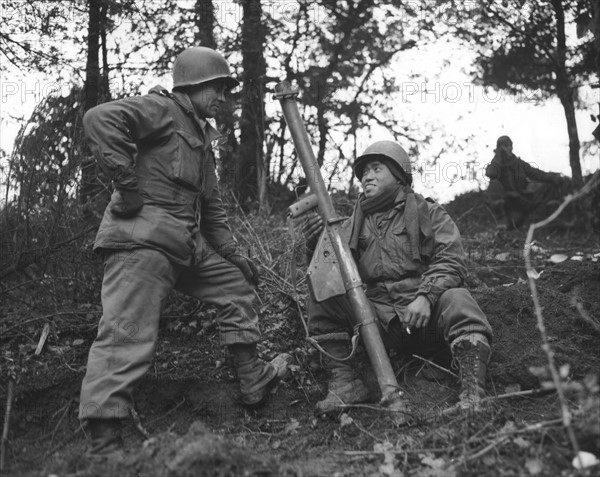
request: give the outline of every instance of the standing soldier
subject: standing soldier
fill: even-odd
[[[88,111],[84,118],[84,128],[91,149],[102,170],[112,179],[115,189],[102,220],[94,246],[104,259],[104,275],[101,295],[103,311],[96,338],[89,352],[87,371],[82,384],[79,417],[87,421],[91,435],[91,455],[106,455],[120,450],[123,444],[120,432],[121,421],[131,415],[133,386],[146,372],[151,362],[157,338],[161,306],[173,288],[218,308],[217,320],[222,344],[228,346],[234,357],[243,403],[249,407],[262,404],[275,384],[287,371],[284,355],[267,364],[258,357],[256,344],[260,336],[257,316],[253,308],[254,288],[258,283],[258,271],[249,259],[240,254],[228,223],[219,192],[211,143],[219,134],[206,120],[215,116],[225,101],[225,94],[240,83],[231,76],[228,62],[217,52],[204,46],[184,50],[175,61],[173,69],[173,92],[156,86],[146,95],[102,104]]]
[[[488,191],[488,196],[495,214],[500,218],[499,228],[518,229],[524,222],[532,211],[541,205],[549,205],[551,199],[560,195],[559,187],[562,179],[559,174],[545,172],[532,166],[514,154],[512,140],[507,136],[502,136],[498,138],[493,161],[486,167],[486,175],[491,179]]]
[[[442,207],[430,199],[426,199],[412,190],[411,164],[408,155],[400,145],[392,141],[380,141],[371,145],[355,161],[354,172],[364,189],[356,204],[352,216],[342,224],[342,236],[348,243],[356,261],[368,298],[377,317],[384,344],[390,349],[395,349],[401,353],[431,355],[449,347],[460,376],[459,401],[453,410],[458,411],[480,410],[484,391],[487,367],[490,357],[491,328],[484,314],[463,284],[466,275],[465,256],[457,227]],[[313,256],[309,304],[309,331],[330,356],[325,362],[331,376],[327,396],[316,404],[317,413],[327,413],[349,404],[364,402],[370,399],[370,392],[357,375],[355,367],[348,359],[353,311],[345,295],[329,296],[318,285],[317,270],[326,270],[322,263],[312,269],[315,261],[327,262],[322,238]],[[321,217],[315,216],[306,221],[304,230],[309,250],[314,250],[323,227]]]

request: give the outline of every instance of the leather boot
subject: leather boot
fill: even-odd
[[[466,339],[458,342],[452,348],[453,358],[459,369],[460,384],[459,401],[457,405],[460,409],[477,411],[481,410],[481,406],[482,400],[485,396],[485,383],[488,365],[491,353],[490,347],[486,340],[481,340],[471,341]]]
[[[242,399],[243,404],[249,407],[256,407],[262,405],[268,397],[269,393],[282,378],[286,375],[288,363],[291,358],[290,355],[284,353],[277,356],[270,362],[266,362],[259,358],[255,344],[236,344],[229,347],[233,355],[239,381]]]
[[[354,360],[341,362],[324,356],[325,367],[331,374],[331,378],[328,385],[328,393],[325,398],[317,403],[314,410],[318,414],[324,414],[342,409],[346,405],[366,402],[370,400],[370,393],[368,389],[357,375],[354,366]],[[329,341],[320,343],[324,350],[329,354],[337,358],[343,358],[347,357],[349,353],[347,341]]]
[[[88,419],[87,422],[91,437],[90,447],[88,453],[89,457],[106,457],[122,453],[124,445],[121,435],[121,428],[122,424],[121,419]]]

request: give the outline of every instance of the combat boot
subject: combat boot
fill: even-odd
[[[291,358],[288,354],[281,354],[276,357],[270,362],[266,362],[259,358],[255,344],[238,344],[228,347],[233,355],[239,381],[240,381],[240,388],[243,404],[249,407],[257,407],[263,404],[268,397],[270,392],[280,380],[286,375],[288,363]]]
[[[346,405],[366,402],[370,400],[370,392],[356,373],[353,359],[346,361],[338,361],[329,357],[324,356],[325,367],[331,374],[331,378],[328,385],[328,392],[325,398],[317,403],[314,410],[318,414],[326,414],[338,410],[343,409]],[[324,350],[333,357],[340,359],[346,358],[349,354],[347,341],[328,341],[320,343]]]
[[[491,353],[490,347],[487,341],[477,340],[473,342],[466,339],[458,342],[452,347],[453,359],[459,370],[460,388],[459,397],[459,401],[456,406],[463,411],[469,410],[477,412],[482,409],[482,401],[485,396],[485,383],[488,365]]]
[[[121,419],[88,419],[87,422],[91,437],[91,441],[88,453],[89,457],[95,458],[114,457],[122,456],[124,444],[121,434],[121,428],[122,424]]]

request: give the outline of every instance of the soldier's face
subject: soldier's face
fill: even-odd
[[[212,118],[218,113],[226,99],[226,95],[227,89],[225,83],[221,82],[211,82],[202,84],[187,93],[198,116],[202,118]]]
[[[366,163],[362,174],[361,181],[365,197],[370,198],[378,196],[389,189],[397,186],[399,182],[398,179],[394,177],[387,165],[383,162],[378,160],[373,160]]]

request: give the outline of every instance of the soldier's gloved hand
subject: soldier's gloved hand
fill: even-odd
[[[258,287],[260,280],[259,270],[253,262],[239,253],[236,246],[234,243],[228,244],[222,247],[221,252],[221,256],[240,269],[245,278],[256,287]]]
[[[314,251],[316,247],[321,234],[324,227],[323,221],[320,215],[315,213],[308,216],[304,222],[302,230],[305,238],[306,244],[307,249],[311,255]]]
[[[244,276],[250,283],[256,287],[258,287],[260,280],[259,271],[253,261],[238,254],[235,254],[226,259],[236,266],[241,270]]]
[[[115,203],[111,205],[110,211],[115,215],[122,218],[129,218],[135,216],[143,206],[143,199],[137,190],[132,190],[118,189],[119,199]]]

